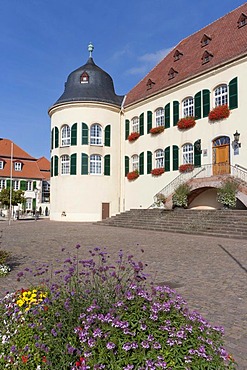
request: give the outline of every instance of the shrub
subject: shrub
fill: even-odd
[[[173,204],[173,206],[182,207],[187,207],[188,205],[188,196],[191,190],[188,184],[184,183],[183,183],[176,188],[172,198]]]
[[[115,369],[133,369],[137,370],[152,369],[204,369],[216,370],[236,369],[232,359],[223,348],[223,328],[212,326],[197,313],[189,311],[183,299],[173,290],[167,287],[160,287],[148,283],[142,262],[135,262],[132,256],[124,257],[120,250],[118,261],[111,263],[110,255],[97,248],[90,252],[90,259],[80,260],[78,254],[79,244],[76,255],[67,257],[61,269],[51,270],[47,264],[18,274],[18,279],[39,274],[41,279],[37,289],[33,287],[10,294],[0,301],[0,313],[2,317],[0,324],[0,365],[13,369],[27,369],[31,370],[46,369]],[[46,279],[51,273],[52,279]]]
[[[238,188],[239,185],[238,184],[235,180],[229,179],[222,183],[222,186],[217,190],[217,194],[218,202],[222,203],[226,208],[232,207],[232,208],[236,207],[236,202],[237,200],[236,195]]]
[[[10,257],[10,253],[6,251],[2,250],[0,250],[0,277],[3,276],[7,275],[11,270],[9,266],[6,263],[6,262],[9,258]]]

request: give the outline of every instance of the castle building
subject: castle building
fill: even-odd
[[[132,208],[148,208],[153,204],[157,194],[163,194],[167,200],[166,207],[172,208],[172,195],[177,185],[186,182],[190,184],[189,208],[217,209],[223,206],[217,200],[217,189],[225,178],[237,178],[242,180],[237,196],[238,200],[237,208],[247,207],[247,133],[245,121],[246,112],[247,58],[247,2],[208,26],[184,39],[124,97],[116,95],[111,77],[94,63],[92,56],[93,46],[89,45],[90,56],[86,64],[71,73],[68,77],[63,94],[49,110],[51,121],[51,204],[50,216],[52,220],[75,221],[97,221]]]

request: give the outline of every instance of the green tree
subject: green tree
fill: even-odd
[[[12,190],[12,197],[11,201],[12,205],[15,205],[22,204],[25,202],[24,191],[20,190],[14,191],[16,190]],[[10,189],[2,189],[0,193],[0,203],[9,207],[10,205]]]

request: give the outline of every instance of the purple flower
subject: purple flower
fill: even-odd
[[[108,342],[106,345],[107,349],[109,349],[110,350],[115,348],[117,346],[112,342]]]

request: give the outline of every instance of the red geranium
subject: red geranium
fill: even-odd
[[[134,180],[139,177],[139,171],[135,170],[136,171],[129,172],[127,175],[127,179],[130,181]]]
[[[86,358],[80,357],[81,358],[77,361],[76,361],[75,365],[77,366],[75,367],[79,367],[78,368],[86,364],[85,359]]]
[[[27,363],[28,359],[28,356],[24,355],[22,355],[21,358],[23,363]]]
[[[158,126],[150,129],[149,132],[152,134],[158,134],[163,132],[164,130],[164,126],[162,125],[160,126]]]
[[[152,170],[151,173],[153,176],[159,176],[165,172],[164,168],[156,168]]]
[[[132,133],[128,136],[128,140],[130,141],[134,141],[138,139],[140,135],[138,132],[134,132]]]
[[[195,126],[196,122],[194,117],[188,116],[189,117],[185,117],[179,120],[177,124],[178,129],[183,130],[191,128]]]
[[[228,118],[230,114],[230,111],[227,105],[220,105],[214,108],[214,109],[210,111],[208,117],[210,121],[215,121],[223,119]]]
[[[188,172],[190,172],[194,170],[194,165],[192,164],[182,164],[184,165],[180,165],[179,170],[181,173]]]

